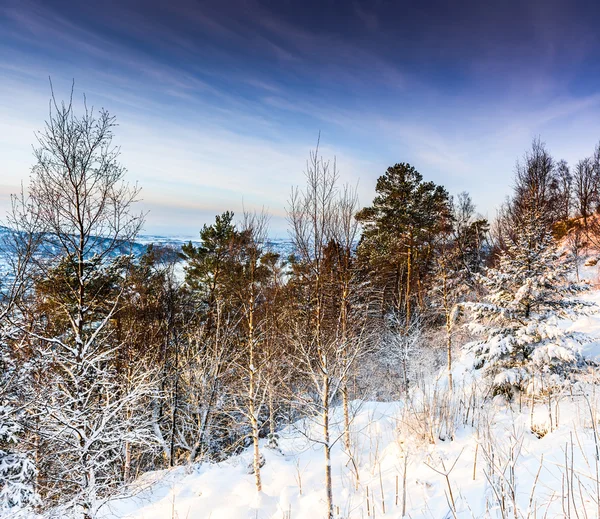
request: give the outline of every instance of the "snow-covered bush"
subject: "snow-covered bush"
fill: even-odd
[[[409,390],[418,385],[425,379],[435,377],[446,362],[446,335],[443,329],[431,328],[421,314],[415,312],[408,327],[405,324],[404,314],[391,312],[385,316],[374,352],[363,360],[358,368],[358,379],[362,387],[362,394],[368,394],[379,400],[394,400],[406,394]]]
[[[574,261],[570,255],[561,253],[548,228],[539,215],[532,211],[523,220],[521,227],[517,229],[515,238],[501,255],[495,268],[489,268],[479,278],[487,294],[481,302],[464,304],[471,314],[470,330],[482,338],[473,345],[476,356],[476,367],[485,369],[492,378],[495,392],[511,396],[514,391],[526,389],[533,375],[550,375],[562,380],[572,369],[581,365],[582,360],[578,352],[579,345],[586,340],[585,335],[570,332],[560,325],[559,318],[570,318],[588,311],[590,305],[574,297],[589,286],[573,281]]]
[[[27,513],[32,507],[41,504],[36,488],[37,468],[30,454],[27,442],[28,438],[26,423],[26,407],[23,403],[23,396],[30,381],[28,375],[30,367],[29,363],[19,362],[12,358],[6,341],[7,331],[7,305],[0,310],[0,517],[21,517],[22,513]]]
[[[38,497],[35,491],[33,483],[36,474],[36,470],[33,462],[27,455],[16,450],[19,439],[18,435],[21,429],[15,418],[16,410],[9,406],[0,405],[0,512],[13,512],[38,503]]]

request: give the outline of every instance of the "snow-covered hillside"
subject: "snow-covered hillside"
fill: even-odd
[[[344,518],[376,516],[403,517],[404,473],[406,467],[406,516],[416,518],[443,518],[452,516],[452,499],[455,504],[457,517],[485,517],[488,510],[491,517],[502,517],[496,493],[512,499],[513,487],[520,517],[534,517],[534,508],[542,518],[548,508],[548,517],[562,517],[563,507],[571,506],[595,518],[597,509],[595,439],[587,400],[579,396],[552,404],[554,414],[559,408],[558,427],[541,438],[537,436],[549,428],[548,408],[537,405],[533,418],[535,432],[531,431],[529,410],[499,406],[482,410],[479,426],[460,426],[452,440],[435,438],[433,443],[413,430],[427,431],[426,417],[420,424],[418,415],[406,410],[402,403],[363,403],[354,421],[354,445],[353,460],[338,445],[333,454],[334,500],[339,516]],[[319,447],[291,428],[282,433],[280,451],[265,449],[266,464],[263,469],[263,492],[257,495],[247,468],[251,461],[250,452],[222,463],[148,474],[137,482],[139,486],[153,484],[135,497],[111,503],[104,511],[104,517],[159,519],[174,517],[194,519],[289,518],[324,518],[323,466]],[[359,482],[355,476],[353,461],[358,469]],[[588,395],[592,402],[597,404],[595,396]]]
[[[455,392],[447,392],[445,375],[419,384],[407,399],[396,402],[353,402],[352,449],[346,453],[340,440],[333,449],[332,466],[336,518],[397,517],[425,518],[534,517],[598,517],[600,509],[600,438],[599,434],[600,390],[593,366],[562,393],[534,403],[525,395],[508,405],[501,397],[490,399],[486,383],[472,367],[473,357],[466,351],[454,368]],[[102,511],[104,519],[208,519],[318,519],[326,516],[323,454],[318,441],[320,430],[318,420],[305,419],[281,431],[277,450],[261,446],[266,461],[262,471],[263,491],[257,494],[249,468],[253,457],[250,450],[221,463],[196,465],[142,475],[131,490],[131,496],[110,502]],[[600,307],[598,312],[561,325],[590,335],[581,353],[591,360],[600,360]],[[594,290],[584,297],[600,305],[600,291]],[[596,279],[596,266],[582,272],[587,279]],[[342,423],[341,411],[337,409],[334,422]]]

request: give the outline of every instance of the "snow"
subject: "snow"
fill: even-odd
[[[407,487],[407,515],[414,518],[451,517],[446,478],[435,470],[446,472],[454,465],[449,478],[458,517],[484,517],[487,502],[493,492],[484,472],[486,468],[483,451],[490,446],[477,439],[474,428],[462,427],[452,441],[438,441],[434,444],[420,443],[398,434],[402,415],[401,403],[363,403],[354,423],[355,458],[361,472],[358,490],[347,456],[338,445],[333,452],[334,501],[339,507],[339,517],[367,517],[367,487],[369,491],[369,508],[372,516],[381,516],[385,505],[385,516],[392,518],[401,518],[402,487],[404,456],[408,454]],[[325,517],[321,451],[291,428],[282,435],[281,452],[264,448],[266,463],[263,469],[263,493],[257,494],[246,468],[250,460],[250,452],[218,464],[147,474],[137,485],[154,484],[134,497],[113,503],[104,511],[103,518],[160,519],[175,517],[192,519],[297,518],[315,519]],[[533,505],[542,510],[549,506],[549,518],[561,515],[563,501],[561,492],[565,473],[565,456],[570,460],[572,447],[576,473],[587,489],[595,476],[593,436],[590,427],[584,428],[586,409],[575,400],[560,404],[560,426],[540,439],[530,429],[530,416],[502,404],[490,410],[489,421],[496,444],[498,461],[512,448],[519,451],[515,464],[517,486],[516,497],[521,512],[527,510],[538,469],[541,475],[533,493]],[[577,496],[577,506],[586,506],[591,517],[597,504],[582,491],[583,505]],[[547,426],[547,414],[541,406],[534,414],[534,422]],[[396,477],[399,482],[399,496],[396,502]],[[473,480],[475,456],[478,460]]]
[[[453,368],[454,390],[448,393],[444,374],[413,390],[409,398],[396,402],[352,402],[352,452],[345,452],[340,437],[331,452],[335,518],[402,517],[404,470],[406,466],[406,518],[532,517],[596,517],[598,513],[598,461],[596,457],[597,428],[600,397],[595,381],[595,369],[582,376],[579,382],[547,401],[537,400],[532,410],[527,393],[510,403],[501,397],[485,400],[487,387],[480,372],[473,369],[474,358],[467,348]],[[318,519],[326,517],[323,446],[308,439],[319,436],[319,423],[306,418],[279,432],[278,449],[268,448],[266,439],[261,441],[263,492],[257,493],[248,467],[252,462],[251,448],[221,463],[196,465],[143,474],[129,490],[129,496],[110,501],[100,512],[101,519],[275,519]],[[588,336],[578,351],[584,358],[600,360],[600,310],[572,321],[560,320],[552,325]],[[332,418],[334,432],[341,437],[342,409],[335,408]],[[597,267],[582,267],[582,278],[597,279]],[[592,290],[582,298],[600,305],[600,290]],[[569,351],[549,346],[545,353],[552,356],[571,355]],[[507,510],[501,512],[500,494]],[[514,501],[519,512],[511,512]]]
[[[25,509],[30,505],[35,505],[39,503],[38,498],[32,484],[36,471],[34,464],[30,458],[21,452],[11,452],[0,448],[0,480],[2,484],[0,488],[0,516],[17,514],[20,510]],[[15,416],[20,412],[9,406],[0,405],[0,445],[14,447],[18,442],[18,434],[20,427],[15,420]]]

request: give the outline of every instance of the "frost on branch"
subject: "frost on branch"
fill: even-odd
[[[35,466],[26,454],[17,451],[16,447],[18,446],[20,427],[15,418],[16,411],[10,406],[0,405],[0,515],[7,512],[14,513],[19,510],[38,503],[38,498],[33,483],[36,473]]]
[[[18,517],[20,512],[24,512],[41,503],[35,488],[35,479],[37,475],[37,470],[33,461],[24,447],[26,435],[24,424],[25,413],[24,408],[18,401],[19,388],[27,384],[27,378],[23,376],[27,371],[28,367],[27,363],[18,364],[8,355],[5,341],[7,326],[0,326],[0,503],[0,517]]]

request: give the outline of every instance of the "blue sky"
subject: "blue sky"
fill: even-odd
[[[557,159],[564,158],[571,164],[591,154],[600,137],[600,3],[539,0],[519,2],[441,2],[241,0],[231,1],[104,1],[100,2],[0,0],[0,214],[7,210],[9,194],[27,180],[33,160],[31,146],[48,113],[49,75],[59,97],[67,97],[74,78],[77,97],[85,93],[89,103],[113,112],[118,119],[115,142],[122,147],[121,161],[128,168],[128,179],[141,185],[148,233],[193,235],[218,212],[266,207],[272,214],[272,235],[285,236],[285,207],[291,186],[301,183],[306,159],[320,130],[323,155],[337,159],[342,181],[358,185],[362,205],[370,204],[376,179],[393,163],[409,161],[428,179],[445,185],[451,193],[469,190],[480,211],[490,217],[509,191],[515,162],[538,134]]]

